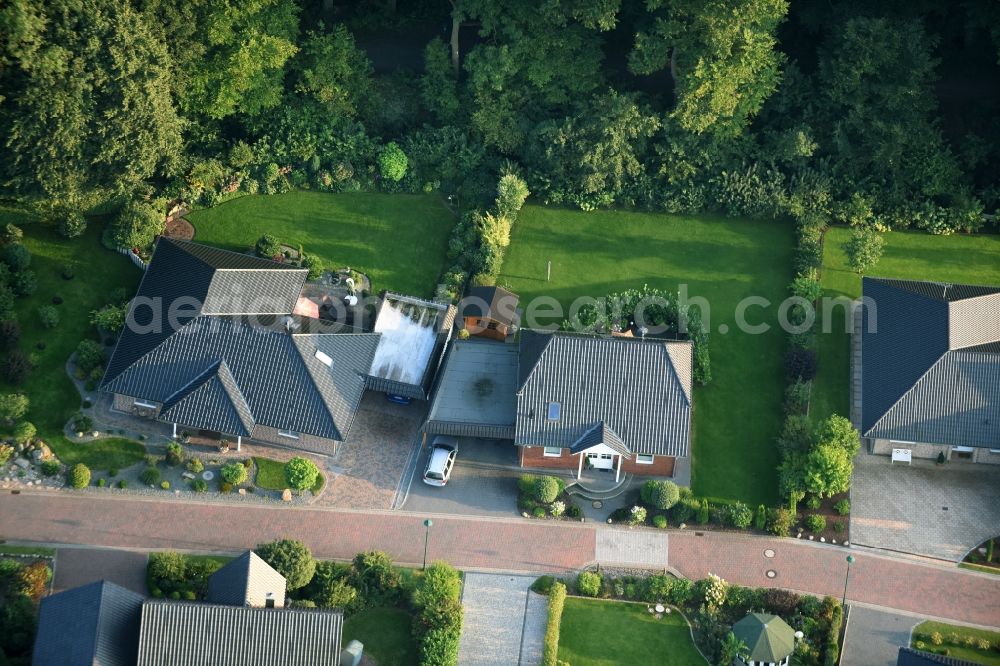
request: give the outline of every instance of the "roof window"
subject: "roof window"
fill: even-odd
[[[560,419],[561,409],[561,404],[557,402],[552,402],[548,404],[547,419],[553,421],[557,421]]]

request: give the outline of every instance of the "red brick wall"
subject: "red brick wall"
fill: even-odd
[[[579,469],[579,456],[570,454],[565,448],[561,457],[545,457],[543,447],[520,447],[520,463],[522,467],[535,468]],[[655,456],[653,464],[638,464],[634,462],[635,455],[622,461],[622,471],[636,475],[673,476],[674,457]]]

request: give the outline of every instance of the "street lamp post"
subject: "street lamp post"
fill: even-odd
[[[433,521],[428,518],[423,521],[423,525],[425,526],[425,539],[423,561],[422,570],[426,569],[427,554],[429,537],[429,528],[433,525]]]
[[[846,598],[848,587],[849,578],[851,565],[856,561],[853,555],[848,555],[846,559],[848,565],[845,580],[844,592],[842,602],[842,608],[846,608]]]

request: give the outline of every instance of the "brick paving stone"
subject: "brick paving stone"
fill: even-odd
[[[595,559],[603,565],[627,566],[654,569],[662,569],[668,565],[668,536],[666,532],[655,532],[647,530],[632,530],[602,527],[598,532]]]
[[[723,533],[698,537],[689,532],[672,532],[670,542],[670,565],[686,577],[698,579],[711,572],[731,582],[747,586],[778,587],[820,595],[830,595],[840,599],[843,594],[848,553],[857,558],[851,569],[847,600],[1000,628],[1000,576],[970,572],[962,569],[867,553],[843,547],[805,543],[795,540]],[[768,549],[774,550],[774,558],[767,558],[763,552]],[[776,572],[775,578],[767,578],[768,569]]]
[[[480,574],[472,573],[466,575],[462,599],[464,617],[458,662],[464,666],[510,666],[521,663],[535,665],[537,661],[522,662],[520,658],[524,624],[530,586],[534,577],[491,574]]]

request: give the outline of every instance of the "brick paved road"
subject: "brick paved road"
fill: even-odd
[[[18,495],[0,494],[0,538],[66,544],[87,544],[114,547],[234,552],[283,535],[305,541],[319,557],[346,559],[363,550],[379,547],[402,563],[420,563],[423,549],[423,515],[394,512],[354,512],[279,506],[237,505],[108,498],[67,493],[30,491]],[[698,537],[690,532],[670,531],[669,565],[687,577],[696,578],[712,572],[741,585],[771,586],[840,597],[848,551],[858,559],[852,569],[849,599],[959,621],[1000,628],[1000,577],[818,544],[723,533]],[[530,521],[433,516],[429,559],[445,559],[465,569],[535,572],[579,569],[595,559],[597,526],[544,523]],[[774,549],[774,558],[765,558],[764,549]],[[765,577],[768,569],[776,571],[775,579]]]

